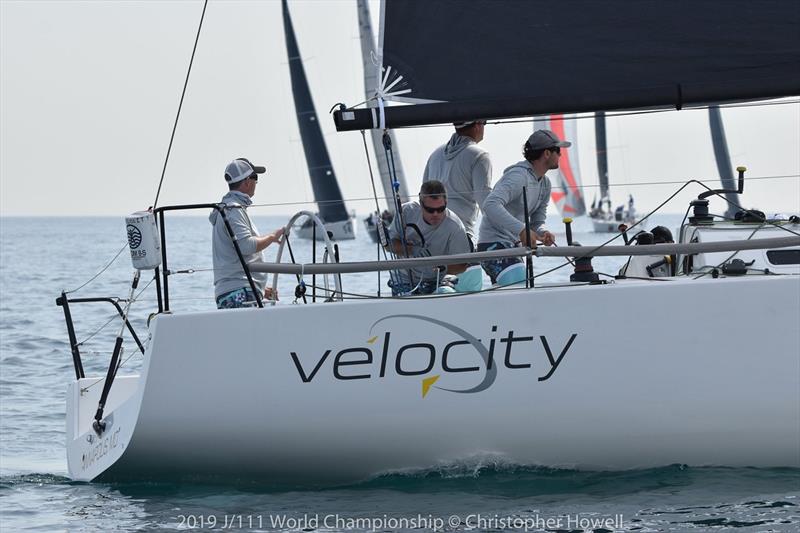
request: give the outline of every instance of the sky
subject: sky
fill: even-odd
[[[5,216],[126,215],[153,205],[203,5],[202,0],[160,1],[0,1],[0,214]],[[289,214],[312,207],[313,198],[294,113],[279,1],[211,1],[208,7],[158,205],[217,202],[226,190],[223,169],[232,158],[245,157],[268,168],[254,199],[261,215]],[[366,214],[375,206],[360,132],[337,133],[328,112],[338,101],[351,105],[365,100],[355,0],[292,0],[290,9],[320,121],[348,209]],[[706,110],[685,111],[608,118],[609,171],[614,202],[621,203],[632,193],[640,211],[655,207],[687,179],[717,179]],[[748,177],[789,176],[779,179],[754,179],[746,184],[743,205],[771,212],[800,212],[800,103],[765,107],[725,108],[722,112],[733,166],[746,165]],[[448,138],[453,128],[438,126],[397,131],[397,146],[411,192],[418,190],[427,156]],[[490,125],[482,146],[491,153],[495,183],[505,167],[521,159],[520,148],[532,129],[531,123]],[[580,120],[578,130],[579,163],[589,202],[597,182],[592,120]],[[680,214],[701,190],[693,186],[664,209]],[[379,4],[370,3],[376,34]],[[723,206],[712,201],[712,212],[723,212]]]

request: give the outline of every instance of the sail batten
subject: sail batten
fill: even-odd
[[[780,0],[731,0],[727,2],[676,0],[606,0],[599,2],[568,0],[557,2],[501,0],[433,0],[426,2],[383,0],[381,65],[395,76],[403,76],[403,101],[440,102],[387,107],[384,114],[387,128],[486,118],[495,118],[645,108],[681,107],[731,101],[773,98],[800,94],[800,39],[796,36],[800,21],[800,10],[795,2]],[[374,127],[365,110],[350,110],[352,114],[335,114],[337,129],[344,130]]]

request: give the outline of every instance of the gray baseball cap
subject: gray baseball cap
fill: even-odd
[[[476,123],[480,123],[484,124],[487,122],[484,120],[471,120],[467,121],[453,122],[453,126],[457,129],[465,128],[471,126]]]
[[[556,147],[570,147],[572,142],[560,140],[554,132],[544,129],[535,131],[528,139],[527,142],[532,150],[541,150]]]
[[[253,165],[247,158],[238,158],[229,163],[226,167],[225,172],[225,181],[230,184],[236,183],[257,175],[265,173],[265,167]]]

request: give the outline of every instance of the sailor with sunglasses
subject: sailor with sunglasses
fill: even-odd
[[[423,182],[419,195],[419,202],[412,201],[402,205],[402,217],[396,217],[389,231],[391,251],[399,257],[420,257],[468,253],[472,251],[472,245],[458,216],[447,207],[447,194],[444,185],[436,180]],[[430,294],[436,292],[442,284],[444,275],[438,268],[420,268],[398,270],[389,282],[393,295],[422,294]],[[448,265],[446,272],[450,274],[459,274],[467,268],[466,264]]]
[[[555,244],[555,236],[544,227],[547,207],[550,198],[551,184],[546,172],[558,168],[562,148],[571,146],[570,142],[561,140],[553,131],[543,129],[535,131],[528,139],[523,147],[524,160],[508,167],[483,204],[484,216],[480,225],[478,251],[484,251],[522,246],[535,247],[537,240],[548,246]],[[493,284],[509,285],[525,281],[525,271],[521,258],[504,258],[482,262],[483,268],[490,277]],[[526,208],[524,201],[523,188],[526,192],[530,231],[526,230],[525,220]]]

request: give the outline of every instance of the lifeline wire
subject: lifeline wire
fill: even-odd
[[[127,241],[113,258],[98,272],[91,278],[83,284],[77,288],[70,291],[66,291],[65,294],[70,294],[78,291],[86,286],[100,276],[104,271],[108,269],[125,249],[128,245]]]
[[[176,117],[174,123],[162,172],[154,202],[153,209],[157,206],[159,196],[164,179],[167,166],[176,131],[189,79],[195,54],[197,47],[202,26],[208,2],[208,0],[205,0],[199,24],[193,49],[182,92]]]
[[[628,230],[632,229],[641,224],[665,205],[678,195],[681,191],[694,182],[699,183],[694,180],[690,180],[686,182],[664,201],[655,208],[649,212],[641,219],[628,228]],[[622,232],[618,234],[599,245],[588,254],[585,256],[590,256],[594,253],[622,236]],[[533,277],[536,278],[545,275],[562,268],[570,264],[569,261],[558,266],[536,275]]]
[[[339,200],[322,200],[316,201],[281,202],[275,203],[252,204],[251,207],[272,207],[291,206],[316,204],[321,205],[330,204],[339,202]],[[656,181],[610,184],[609,187],[624,187],[647,186],[685,184],[686,180],[672,180],[668,181]],[[786,175],[764,176],[754,176],[746,178],[749,181],[779,179],[785,179],[789,178],[796,179],[800,178],[800,174],[788,174]],[[372,201],[375,198],[369,197],[360,197],[358,198],[345,198],[344,200],[352,202]],[[714,183],[718,183],[720,178],[710,178],[691,180],[699,183],[707,182]],[[590,189],[599,188],[599,184],[587,184],[578,186],[581,189]],[[389,200],[391,197],[378,196],[378,200]],[[469,191],[450,191],[455,192],[464,193]]]

